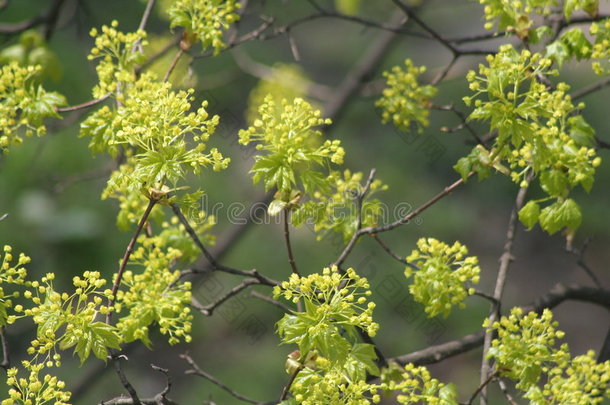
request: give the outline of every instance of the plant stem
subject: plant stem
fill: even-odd
[[[284,236],[288,255],[288,259],[293,273],[300,276],[294,257],[292,249],[290,240],[289,227],[289,213],[288,209],[283,209],[284,221]]]
[[[130,256],[134,249],[135,244],[139,235],[143,229],[146,222],[153,208],[157,202],[157,200],[150,197],[148,205],[140,220],[140,221],[127,247],[119,268],[117,275],[112,288],[112,294],[108,306],[110,307],[114,305],[117,292],[125,269]],[[106,323],[110,325],[111,321],[112,312],[109,312],[106,317]]]

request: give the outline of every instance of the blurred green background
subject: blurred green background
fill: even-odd
[[[28,269],[33,278],[52,271],[57,275],[56,285],[69,289],[71,277],[87,270],[98,270],[109,277],[115,270],[132,233],[117,230],[115,200],[99,200],[111,162],[106,156],[91,156],[87,139],[78,138],[79,112],[49,122],[49,135],[27,141],[0,159],[0,215],[9,214],[0,224],[0,242],[33,257]],[[245,216],[252,203],[263,197],[263,188],[254,186],[247,173],[252,163],[251,155],[237,144],[237,130],[246,126],[244,115],[249,92],[259,80],[241,69],[238,60],[270,66],[277,62],[299,64],[310,78],[330,95],[365,55],[382,31],[351,22],[327,18],[308,22],[291,30],[291,37],[301,59],[297,62],[286,35],[265,41],[251,41],[218,56],[193,59],[190,79],[186,68],[174,76],[194,85],[197,98],[210,100],[210,111],[221,116],[222,124],[210,143],[232,159],[229,169],[218,173],[206,172],[192,182],[206,191],[205,206],[216,209],[218,224],[214,229],[220,244],[234,226],[232,218]],[[201,377],[183,375],[188,366],[178,355],[188,351],[202,368],[244,395],[263,401],[277,399],[287,379],[283,361],[294,348],[280,346],[273,327],[282,314],[278,309],[245,293],[209,317],[195,316],[192,344],[170,347],[157,335],[153,353],[140,346],[130,347],[125,371],[141,397],[153,396],[165,386],[164,376],[148,367],[150,363],[169,369],[173,380],[171,398],[184,405],[211,400],[220,405],[239,402]],[[428,65],[425,81],[431,80],[450,60],[451,55],[436,42],[405,35],[398,37],[363,89],[352,99],[326,136],[341,140],[347,151],[345,168],[368,173],[372,167],[390,189],[379,196],[388,207],[389,220],[397,219],[395,210],[420,205],[459,177],[450,167],[473,146],[465,131],[447,134],[439,129],[460,124],[453,114],[432,110],[431,125],[420,138],[402,134],[389,125],[382,125],[374,105],[381,87],[381,72],[409,57],[418,65]],[[408,256],[419,237],[430,236],[449,242],[460,240],[479,258],[483,272],[480,289],[491,293],[505,238],[506,227],[517,189],[509,180],[498,175],[481,182],[472,180],[411,223],[381,237],[397,254]],[[385,254],[373,240],[362,240],[347,262],[371,281],[381,330],[376,340],[386,356],[399,355],[477,331],[489,308],[484,299],[471,297],[465,310],[455,310],[448,319],[429,320],[409,296],[401,265]],[[123,31],[136,30],[146,4],[133,0],[65,0],[48,47],[56,54],[62,71],[59,80],[47,79],[45,88],[65,94],[71,106],[89,100],[95,80],[94,66],[85,59],[92,44],[88,31],[117,19]],[[503,308],[530,303],[558,282],[591,284],[574,257],[565,252],[562,235],[547,236],[537,228],[528,232],[519,228]],[[592,193],[578,192],[575,198],[583,206],[584,218],[576,240],[577,247],[591,237],[585,260],[607,287],[609,283],[609,162],[604,162],[598,171]],[[286,278],[288,269],[281,228],[277,223],[253,225],[222,259],[224,263],[239,268],[255,268],[276,279]],[[591,348],[598,350],[610,324],[606,310],[589,305],[566,302],[555,311],[575,356]],[[69,388],[80,387],[73,400],[77,404],[95,403],[124,393],[116,375],[93,360],[82,366],[66,352],[60,374]],[[421,6],[420,17],[450,38],[484,31],[481,6],[471,1],[431,0]],[[342,248],[342,240],[330,236],[319,243],[307,227],[293,231],[294,248],[299,267],[310,274],[333,262]],[[274,16],[277,27],[314,11],[305,0],[252,0],[239,28],[242,34],[260,25],[259,15]],[[461,399],[465,399],[478,387],[479,349],[430,367],[437,378],[458,384]],[[481,56],[461,58],[440,86],[435,104],[452,104],[466,113],[461,97],[466,94],[465,73],[483,60]],[[51,0],[13,0],[0,13],[0,24],[17,23],[47,11]],[[587,97],[585,115],[602,139],[607,140],[608,91],[604,90]],[[195,295],[203,302],[211,301],[241,281],[232,276],[218,275],[194,283]],[[33,328],[19,321],[7,330],[15,365],[33,335]],[[391,1],[363,2],[359,15],[387,24],[395,10]],[[579,88],[597,80],[586,65],[568,64],[562,69],[562,79]],[[147,28],[156,45],[171,41],[167,20],[155,12]],[[19,41],[16,35],[0,34],[3,49]],[[498,40],[468,46],[493,50]],[[425,152],[430,139],[438,148],[433,156]],[[235,212],[236,203],[244,205],[246,212]],[[311,98],[321,105],[328,100]],[[483,134],[486,128],[473,124]],[[2,378],[0,392],[6,392]]]

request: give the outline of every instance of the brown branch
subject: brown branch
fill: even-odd
[[[0,367],[5,369],[6,371],[10,366],[10,356],[7,338],[6,337],[6,331],[4,326],[3,325],[0,329],[0,341],[2,349],[3,354],[3,358],[1,364],[0,362]]]
[[[271,304],[277,307],[283,311],[283,312],[290,313],[294,311],[295,310],[291,308],[279,301],[273,299],[256,291],[252,290],[249,294],[248,297],[253,297],[261,300]]]
[[[466,404],[471,405],[474,401],[478,395],[478,394],[483,392],[486,388],[499,374],[497,370],[487,377],[475,391],[472,395],[469,400]]]
[[[388,231],[396,228],[410,221],[432,206],[440,200],[448,195],[465,182],[462,178],[447,187],[427,202],[403,217],[391,223],[382,226],[362,228],[356,232],[354,234],[338,258],[332,265],[340,266],[345,260],[353,248],[359,237],[365,234],[374,234]],[[471,171],[466,178],[469,178],[475,173]]]
[[[545,308],[552,309],[559,305],[565,301],[571,300],[592,303],[603,307],[610,310],[610,290],[596,288],[576,285],[566,286],[562,284],[558,284],[547,293],[539,298],[532,304],[522,307],[524,312],[534,312],[541,313]],[[388,359],[388,361],[394,361],[402,365],[412,363],[415,365],[421,365],[434,364],[455,356],[469,351],[483,345],[485,332],[484,329],[480,331],[467,335],[462,338],[441,344],[428,347],[418,351]]]
[[[164,374],[166,378],[166,386],[163,391],[151,398],[144,399],[140,399],[137,401],[143,405],[176,405],[178,404],[167,397],[172,385],[171,377],[167,369],[162,368],[151,364],[152,370],[158,371]],[[107,401],[102,401],[99,405],[135,405],[134,399],[121,396]]]
[[[518,218],[518,212],[522,207],[527,191],[527,186],[519,189],[509,221],[503,253],[499,259],[500,263],[495,286],[493,297],[495,301],[492,305],[492,309],[489,318],[492,325],[500,315],[500,305],[506,281],[508,271],[511,261],[513,260],[512,251],[515,234]],[[480,381],[482,386],[480,399],[481,405],[487,405],[487,387],[483,384],[488,378],[491,368],[491,362],[487,355],[493,336],[492,330],[490,328],[485,334],[482,360]]]
[[[192,306],[198,310],[198,311],[207,316],[211,316],[216,308],[217,308],[229,299],[235,296],[244,290],[253,285],[260,284],[259,280],[250,278],[244,280],[224,295],[215,301],[207,305],[202,305],[195,301],[194,300]]]
[[[382,241],[378,235],[374,234],[371,235],[375,240],[382,248],[389,255],[397,261],[403,264],[403,265],[407,265],[414,266],[414,265],[408,263],[405,258],[399,255],[394,252]]]
[[[179,356],[188,362],[192,369],[185,372],[187,374],[191,374],[196,375],[202,377],[206,379],[230,394],[232,396],[242,401],[254,404],[263,404],[262,402],[254,400],[239,393],[230,388],[226,385],[208,373],[201,369],[191,357],[188,353],[183,354]]]
[[[179,206],[175,204],[171,204],[172,209],[179,220],[185,227],[186,231],[202,253],[208,262],[213,268],[215,270],[231,274],[247,277],[254,277],[262,284],[270,286],[275,286],[280,284],[278,282],[261,274],[255,269],[247,271],[232,268],[232,267],[225,266],[217,262],[213,255],[206,249],[197,234],[181,211]],[[197,273],[196,270],[191,273]]]
[[[288,260],[291,267],[292,273],[296,274],[300,276],[294,257],[290,240],[289,225],[289,209],[287,206],[283,211],[283,220],[284,238],[288,256]]]
[[[585,263],[584,255],[590,241],[588,237],[583,244],[581,249],[574,248],[570,242],[566,247],[566,251],[576,257],[578,266],[584,270],[585,272],[591,279],[598,288],[602,288],[602,283],[591,268]]]
[[[285,386],[283,387],[281,395],[279,399],[280,402],[284,401],[287,397],[290,389],[299,372],[304,368],[303,364],[300,364],[291,374]]]
[[[181,57],[184,53],[184,51],[182,47],[180,47],[178,51],[175,55],[169,67],[164,76],[163,81],[166,82],[168,81],[177,64]]]
[[[128,380],[125,375],[123,371],[120,363],[121,355],[111,357],[115,367],[115,370],[123,386],[129,394],[133,405],[142,405],[138,397],[137,393],[134,388]]]
[[[83,109],[96,105],[104,101],[110,97],[112,93],[107,93],[107,94],[103,96],[100,98],[91,100],[84,103],[72,106],[66,107],[57,107],[56,106],[55,111],[59,113],[69,112]]]
[[[122,260],[115,280],[113,284],[111,296],[109,299],[108,307],[112,307],[114,304],[117,292],[119,288],[122,278],[125,269],[131,254],[133,252],[137,239],[141,232],[153,208],[157,202],[157,200],[150,197],[149,202],[127,247]],[[111,324],[112,311],[110,311],[106,316],[106,323]]]

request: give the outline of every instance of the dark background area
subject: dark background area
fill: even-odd
[[[86,270],[98,270],[108,277],[115,271],[132,232],[119,232],[114,222],[118,208],[114,200],[100,201],[110,160],[105,156],[91,156],[87,139],[78,138],[78,113],[64,115],[64,121],[51,120],[48,136],[29,139],[0,158],[0,214],[10,214],[0,225],[0,243],[33,257],[28,269],[33,278],[54,271],[58,288],[70,289],[72,277]],[[209,142],[232,160],[229,168],[221,173],[206,171],[192,183],[206,191],[205,206],[216,208],[218,225],[213,230],[220,244],[233,226],[229,209],[232,203],[242,203],[246,210],[264,195],[262,187],[253,185],[248,173],[253,158],[237,144],[237,129],[246,127],[247,94],[259,79],[243,71],[235,61],[235,53],[267,66],[277,62],[298,63],[314,82],[334,90],[382,32],[377,29],[331,18],[312,21],[290,31],[301,58],[296,62],[287,37],[249,42],[213,58],[195,58],[192,64],[197,99],[209,99],[211,112],[220,115],[223,124]],[[192,343],[169,347],[161,336],[155,336],[154,352],[140,346],[131,347],[124,370],[142,397],[153,396],[165,386],[164,376],[148,367],[150,363],[169,369],[173,379],[172,398],[185,405],[209,399],[220,405],[237,401],[201,377],[183,375],[188,366],[178,355],[188,351],[201,367],[244,395],[265,401],[277,398],[287,379],[283,362],[294,347],[279,346],[273,325],[281,316],[280,310],[245,293],[209,318],[195,315]],[[450,54],[436,42],[405,35],[398,37],[363,91],[353,99],[325,137],[341,140],[347,152],[345,168],[367,173],[373,168],[390,189],[380,195],[394,221],[394,210],[405,203],[415,208],[459,178],[451,166],[473,146],[465,131],[448,134],[439,129],[460,123],[452,113],[431,111],[431,125],[420,138],[399,132],[389,125],[382,125],[374,103],[381,87],[381,72],[409,57],[417,64],[429,66],[423,80],[428,81],[450,61]],[[382,237],[400,255],[408,256],[418,238],[428,236],[449,242],[460,240],[480,259],[482,271],[480,290],[492,291],[517,186],[499,174],[481,182],[472,180],[411,223]],[[377,305],[376,316],[381,328],[376,341],[388,357],[402,354],[478,331],[490,305],[480,297],[469,297],[466,310],[455,310],[448,319],[429,319],[409,297],[401,265],[385,254],[374,241],[363,238],[347,263],[369,278]],[[65,94],[71,106],[89,100],[96,77],[93,65],[85,59],[92,45],[89,30],[117,19],[123,32],[137,29],[145,4],[134,0],[66,0],[48,47],[59,57],[63,73],[58,81],[47,80],[44,88]],[[528,232],[519,226],[503,308],[530,303],[558,282],[592,284],[575,257],[564,250],[565,240],[561,235],[547,236],[537,227]],[[606,152],[599,151],[604,161],[597,172],[595,185],[589,194],[579,191],[574,196],[584,210],[583,223],[577,234],[576,247],[591,238],[584,258],[607,288],[610,284],[609,160]],[[273,223],[252,226],[221,260],[238,268],[255,268],[277,280],[287,277],[288,265],[280,225]],[[600,347],[610,324],[607,311],[591,305],[568,302],[554,310],[574,356]],[[421,8],[419,16],[448,38],[483,31],[482,7],[475,1],[429,0]],[[81,367],[65,352],[64,365],[57,373],[67,382],[67,388],[80,387],[73,403],[92,404],[124,392],[113,371],[100,371],[95,359]],[[307,227],[293,231],[295,257],[305,273],[316,272],[333,261],[344,245],[338,237],[318,241]],[[479,386],[480,349],[430,367],[437,379],[458,384],[460,398],[466,398]],[[258,14],[274,15],[279,26],[314,11],[305,1],[267,0],[262,7],[255,0],[239,28],[245,32],[259,25]],[[469,111],[460,99],[467,93],[466,72],[484,60],[481,56],[463,57],[440,85],[435,104],[453,104],[463,112]],[[608,89],[587,96],[584,115],[602,139],[608,141]],[[0,12],[0,24],[24,21],[46,9],[51,2],[42,0],[17,0]],[[241,280],[225,274],[194,282],[194,294],[208,303]],[[567,64],[560,78],[578,88],[599,80],[585,64]],[[35,332],[26,322],[18,322],[7,330],[12,353],[22,353]],[[363,2],[360,16],[386,23],[395,9],[390,1]],[[149,33],[171,41],[167,20],[155,13],[148,26]],[[432,139],[439,147],[439,154],[426,154],[425,143]],[[10,46],[17,40],[16,36],[0,35],[0,47]],[[493,50],[498,41],[489,41],[476,46]],[[473,124],[483,134],[485,126]],[[269,295],[269,288],[256,289]],[[6,392],[2,378],[0,391]]]

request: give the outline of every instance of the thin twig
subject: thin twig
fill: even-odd
[[[131,398],[133,405],[142,405],[138,397],[137,393],[134,388],[128,380],[125,375],[122,369],[120,362],[122,356],[113,356],[112,361],[114,362],[115,370],[123,386],[129,394]]]
[[[587,264],[584,258],[585,252],[591,240],[588,237],[583,244],[582,249],[577,249],[570,245],[566,246],[566,251],[571,254],[575,256],[577,260],[577,263],[585,272],[591,279],[598,288],[602,288],[602,284],[591,268]]]
[[[171,376],[168,369],[162,368],[153,364],[151,364],[151,368],[156,371],[160,372],[164,374],[166,378],[166,386],[163,391],[158,395],[162,397],[162,398],[166,398],[170,391],[172,386],[172,381]]]
[[[283,387],[281,395],[279,399],[280,402],[284,401],[287,397],[290,389],[299,372],[303,369],[303,364],[300,364],[291,374],[285,386]]]
[[[219,380],[203,370],[202,370],[190,356],[187,352],[184,354],[180,355],[180,357],[188,362],[192,369],[186,371],[186,374],[192,374],[197,375],[206,379],[219,387],[230,394],[232,396],[242,401],[254,404],[261,404],[261,402],[254,400],[239,393],[230,388]]]
[[[352,237],[338,258],[332,265],[340,266],[346,259],[352,250],[359,237],[365,234],[374,234],[389,231],[409,222],[443,198],[450,194],[457,188],[465,182],[464,179],[461,178],[447,187],[427,202],[403,217],[389,224],[375,227],[366,227],[361,229],[354,233]],[[473,172],[468,174],[467,179],[475,173]]]
[[[279,301],[273,299],[267,296],[256,291],[252,290],[251,292],[250,290],[248,297],[253,297],[261,300],[271,304],[279,308],[284,312],[286,313],[290,313],[294,311],[295,310],[291,308]]]
[[[251,278],[244,280],[224,295],[215,301],[209,304],[204,306],[198,303],[194,302],[193,306],[201,313],[207,316],[211,316],[216,308],[217,308],[229,299],[235,296],[247,288],[253,285],[260,284],[259,280]]]
[[[498,380],[498,384],[502,393],[503,393],[510,405],[519,405],[510,394],[508,391],[508,388],[505,383],[503,379],[499,378]]]
[[[261,284],[272,286],[280,285],[277,281],[271,279],[261,274],[255,269],[247,271],[232,268],[218,263],[212,254],[204,246],[197,234],[181,211],[179,206],[175,204],[171,204],[172,209],[179,220],[185,227],[186,231],[197,246],[213,269],[231,274],[247,277],[253,277],[260,281]],[[193,271],[191,272],[195,273],[198,271]]]
[[[147,206],[130,241],[127,247],[122,260],[116,277],[113,284],[111,296],[109,299],[108,307],[112,307],[114,304],[117,292],[119,288],[122,278],[125,269],[131,254],[134,250],[135,244],[153,208],[157,202],[157,200],[151,197]],[[112,311],[109,311],[106,317],[106,323],[111,324]]]
[[[467,405],[471,405],[478,395],[480,393],[499,375],[498,371],[496,371],[490,375],[489,376],[475,391],[472,395],[467,403]]]
[[[56,106],[55,111],[59,113],[69,112],[83,109],[96,105],[104,101],[110,97],[112,93],[107,93],[107,94],[103,96],[100,98],[91,100],[84,103],[72,106],[66,107],[57,107]]]
[[[493,297],[495,300],[489,318],[490,325],[494,323],[500,315],[500,306],[508,271],[510,264],[513,259],[512,252],[513,245],[518,218],[518,212],[522,207],[527,191],[527,187],[522,187],[518,191],[514,206],[509,221],[508,228],[506,234],[506,240],[502,254],[500,258],[500,264],[497,276]],[[490,359],[487,358],[487,353],[490,347],[493,336],[492,329],[486,331],[484,342],[481,369],[481,385],[485,382],[489,376],[491,365]],[[481,405],[487,405],[487,386],[482,386],[480,401]]]
[[[552,309],[564,302],[570,300],[592,303],[610,310],[610,290],[601,289],[590,287],[576,285],[566,286],[562,284],[557,284],[547,293],[538,298],[531,304],[521,307],[524,313],[532,312],[541,313],[545,308]],[[410,363],[417,365],[435,364],[444,360],[469,351],[481,346],[484,342],[485,330],[480,331],[467,335],[462,338],[441,344],[427,347],[421,350],[389,359],[388,361],[394,361],[402,365]]]
[[[291,267],[292,273],[296,274],[300,276],[294,257],[290,240],[289,225],[289,209],[287,206],[283,211],[283,220],[284,238],[288,256],[288,260]]]
[[[1,364],[0,362],[0,367],[4,368],[6,371],[10,366],[10,356],[8,344],[8,341],[6,337],[6,331],[4,326],[3,325],[0,329],[0,340],[3,354],[3,358]]]
[[[178,62],[181,57],[184,53],[184,51],[181,46],[178,51],[175,55],[169,67],[164,76],[163,81],[166,82],[168,81]]]

